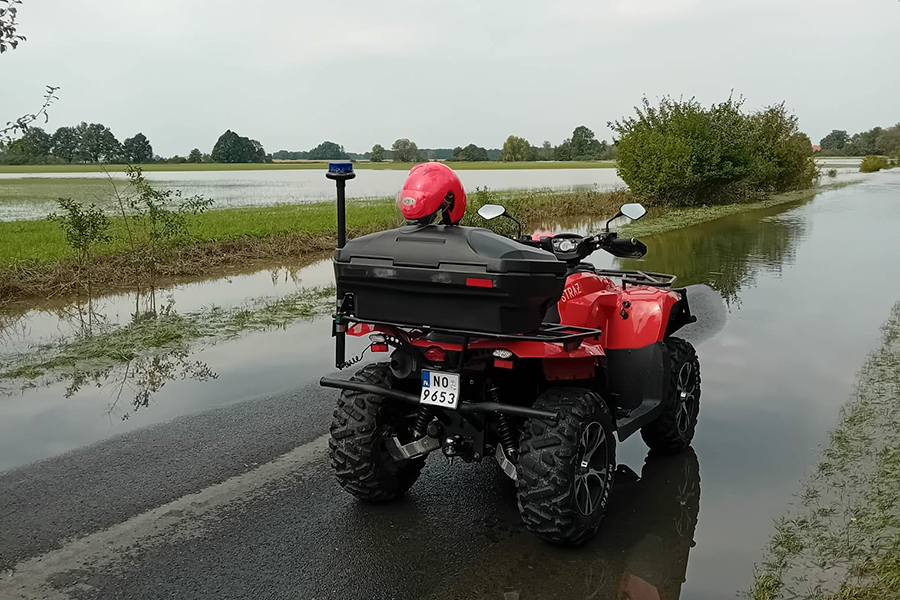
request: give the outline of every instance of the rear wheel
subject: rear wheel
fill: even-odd
[[[359,499],[372,502],[388,501],[403,495],[416,481],[424,463],[424,458],[406,461],[398,461],[388,453],[386,442],[395,435],[403,442],[411,441],[412,435],[406,416],[380,395],[344,389],[339,399],[330,428],[331,438],[329,442],[331,463],[339,483],[344,489]],[[370,364],[358,371],[350,380],[391,388],[395,386],[395,381],[388,364]]]
[[[666,339],[665,343],[670,356],[670,366],[667,397],[665,408],[658,418],[641,429],[641,435],[648,447],[655,451],[666,454],[677,454],[688,448],[693,438],[699,414],[700,388],[699,362],[694,348],[689,342],[675,337]]]
[[[561,415],[557,423],[536,419],[526,421],[522,437],[517,468],[517,494],[519,510],[526,527],[541,538],[554,543],[573,546],[581,544],[594,537],[604,516],[616,466],[612,416],[605,402],[593,391],[576,388],[554,388],[542,393],[533,408],[557,412]]]

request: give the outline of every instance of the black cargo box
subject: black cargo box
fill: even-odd
[[[539,328],[549,308],[559,300],[565,283],[566,266],[550,253],[524,245],[485,229],[454,226],[431,225],[426,227],[409,226],[368,235],[348,242],[344,248],[335,250],[335,271],[339,298],[348,293],[353,294],[353,313],[359,318],[403,324],[496,333],[527,333]]]

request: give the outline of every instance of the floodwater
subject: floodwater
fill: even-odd
[[[186,196],[201,194],[216,201],[215,208],[305,203],[333,200],[335,196],[335,184],[324,176],[324,171],[300,169],[296,170],[160,172],[152,171],[145,173],[148,180],[161,183],[161,189],[179,189]],[[614,168],[584,169],[459,170],[458,174],[467,190],[472,191],[479,187],[495,190],[546,188],[563,189],[586,187],[607,190],[625,186]],[[401,188],[408,172],[404,170],[379,170],[359,169],[355,179],[347,184],[347,198],[361,199],[393,197]],[[0,221],[41,218],[56,207],[52,202],[44,204],[0,204]],[[105,173],[70,173],[0,174],[0,197],[2,197],[3,180],[26,177],[49,178],[107,178]],[[125,179],[125,173],[111,173],[114,178]]]
[[[680,285],[706,285],[724,298],[724,319],[698,304],[699,317],[722,318],[709,334],[696,337],[703,379],[702,408],[693,453],[662,461],[650,459],[638,435],[620,445],[617,458],[642,478],[623,476],[613,492],[609,517],[598,539],[576,552],[563,552],[520,534],[496,541],[477,561],[503,569],[462,567],[452,586],[433,592],[436,598],[652,598],[717,599],[729,597],[751,585],[754,566],[773,531],[773,523],[785,509],[852,391],[856,372],[880,339],[879,327],[900,295],[900,278],[894,258],[900,253],[900,173],[884,172],[844,189],[824,192],[811,201],[747,213],[645,239],[650,251],[645,260],[618,262],[598,255],[596,262],[679,274]],[[164,365],[134,365],[132,374],[120,371],[70,392],[70,379],[0,397],[0,470],[17,466],[129,430],[201,410],[285,390],[333,370],[328,319],[321,318],[276,331],[253,333],[236,340],[203,346]],[[161,291],[180,311],[209,302],[238,304],[249,295],[281,294],[329,277],[326,262],[288,276],[283,272],[250,274],[222,282],[205,282]],[[36,336],[51,336],[60,318],[37,310],[27,316]],[[127,320],[129,299],[106,298],[110,311]]]

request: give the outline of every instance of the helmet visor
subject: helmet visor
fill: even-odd
[[[431,195],[424,191],[406,189],[401,191],[396,195],[397,205],[400,209],[404,217],[408,220],[418,220],[427,216],[435,212],[441,208],[439,203],[435,206],[430,206],[435,202],[429,202]]]

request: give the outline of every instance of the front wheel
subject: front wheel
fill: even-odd
[[[679,338],[672,337],[665,340],[670,360],[669,380],[667,384],[668,391],[663,412],[653,421],[641,428],[641,436],[650,449],[665,454],[677,454],[687,449],[693,438],[698,420],[700,401],[700,380],[699,361],[695,350],[690,343]]]
[[[606,404],[594,391],[576,388],[553,388],[542,393],[534,404],[534,408],[556,412],[561,416],[556,423],[533,418],[526,422],[522,436],[517,467],[517,496],[519,510],[524,523],[531,532],[550,542],[571,546],[579,545],[594,537],[605,513],[616,465],[612,416]]]

